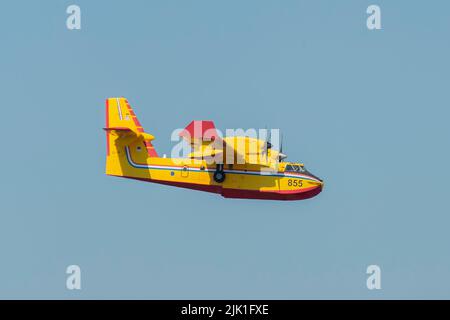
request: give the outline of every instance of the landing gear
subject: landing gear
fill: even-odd
[[[215,182],[220,183],[224,182],[225,178],[225,174],[223,168],[223,164],[218,164],[214,173],[213,177]]]

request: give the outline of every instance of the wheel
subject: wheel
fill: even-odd
[[[213,176],[214,180],[218,183],[222,183],[225,179],[225,173],[222,171],[215,171]]]

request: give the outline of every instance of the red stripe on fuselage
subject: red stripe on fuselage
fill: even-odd
[[[321,186],[301,190],[295,190],[291,192],[281,191],[264,191],[236,189],[230,189],[224,188],[222,192],[222,196],[226,198],[254,199],[267,200],[302,200],[306,199],[311,198],[319,194],[322,190]]]
[[[296,190],[287,192],[285,191],[264,191],[240,189],[223,188],[222,186],[216,185],[205,185],[192,183],[155,180],[148,178],[142,178],[126,176],[116,176],[119,177],[126,178],[149,182],[184,188],[192,189],[194,190],[220,194],[226,198],[254,199],[267,200],[302,200],[314,197],[322,191],[322,186],[313,187],[301,190]]]

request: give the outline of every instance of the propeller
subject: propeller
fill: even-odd
[[[282,151],[283,149],[283,135],[281,132],[280,150],[280,153],[284,152]]]
[[[266,134],[265,137],[266,143],[265,141],[265,146],[264,146],[266,151],[272,147],[272,144],[270,143],[271,137],[271,131],[267,129],[267,125],[265,126],[265,130]]]
[[[267,125],[265,125],[265,142],[262,148],[261,152],[261,156],[264,157],[266,162],[268,161],[268,150],[271,146],[270,142],[268,141],[270,140],[268,132]]]
[[[281,137],[280,146],[279,155],[278,153],[279,162],[282,162],[284,158],[285,160],[287,157],[287,155],[283,154],[283,135],[281,132]]]

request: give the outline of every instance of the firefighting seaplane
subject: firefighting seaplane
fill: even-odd
[[[192,121],[179,135],[191,146],[191,151],[187,157],[175,158],[159,157],[152,143],[154,136],[145,132],[126,98],[120,97],[106,100],[106,166],[106,175],[133,179],[220,194],[226,198],[285,200],[300,200],[314,197],[322,191],[323,181],[306,170],[303,164],[282,161],[287,157],[281,151],[274,150],[268,139],[259,139],[246,136],[238,136],[220,137],[212,121]]]

